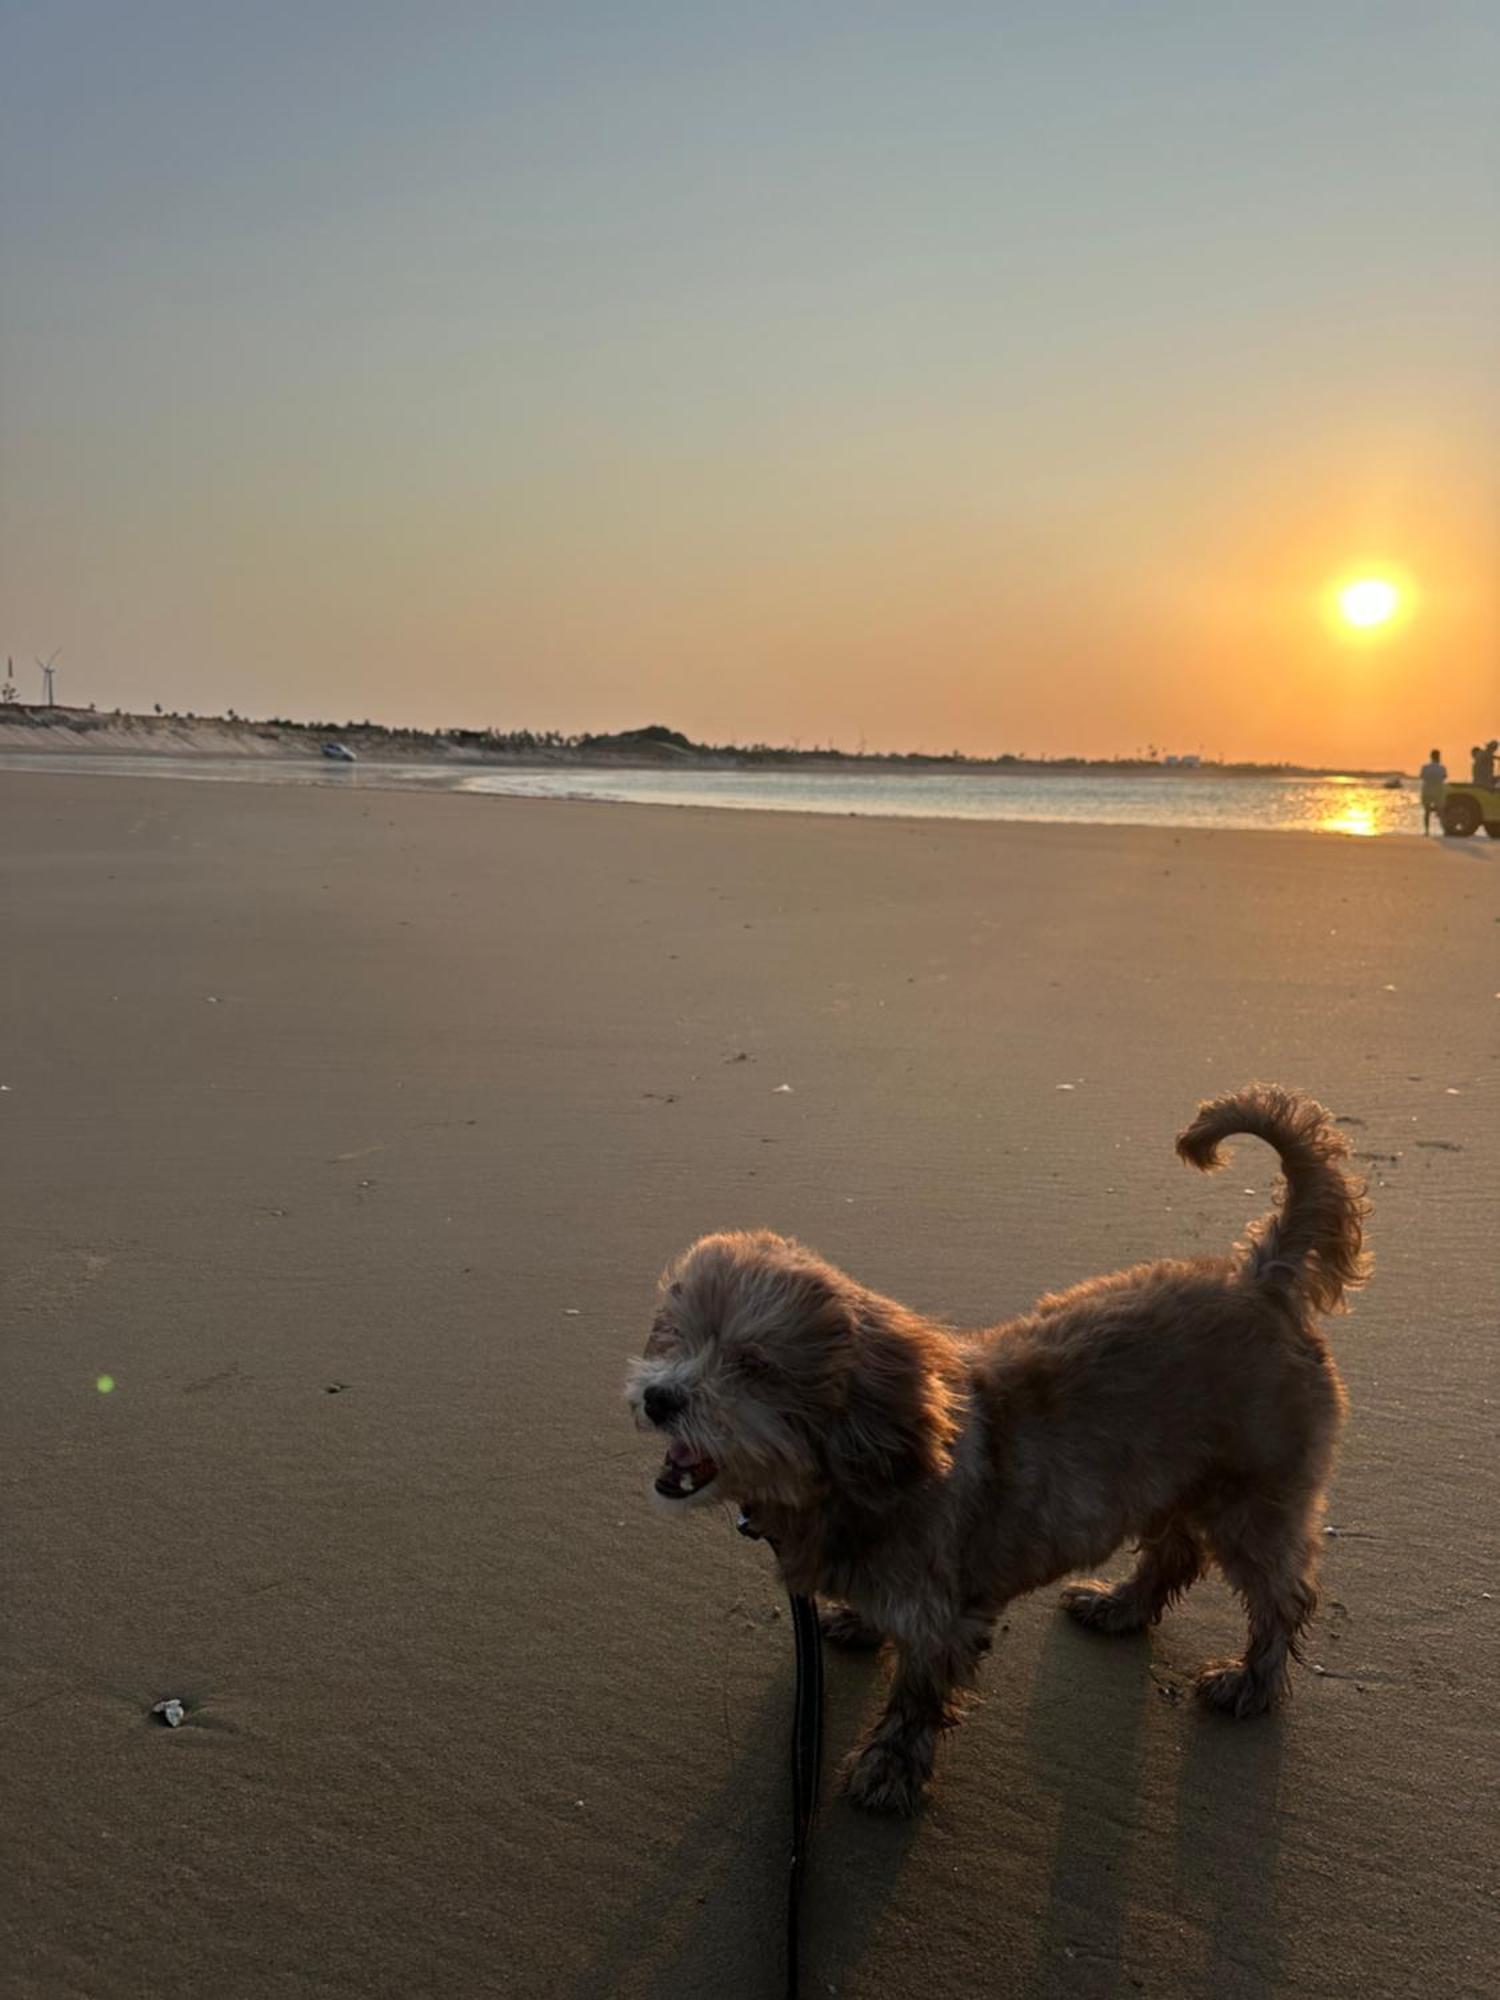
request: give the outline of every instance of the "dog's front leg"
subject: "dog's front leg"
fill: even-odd
[[[966,1617],[937,1632],[920,1634],[896,1633],[896,1664],[886,1709],[862,1747],[850,1758],[844,1777],[851,1801],[868,1810],[897,1813],[914,1812],[932,1772],[938,1734],[957,1720],[957,1691],[969,1680],[988,1641],[988,1621]]]

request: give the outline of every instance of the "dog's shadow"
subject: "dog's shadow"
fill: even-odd
[[[791,1838],[789,1747],[794,1684],[791,1660],[771,1677],[755,1709],[740,1713],[735,1749],[717,1789],[681,1821],[673,1849],[648,1890],[615,1918],[590,1955],[589,1965],[571,1987],[571,2000],[597,2000],[601,1994],[695,1996],[762,1995],[771,2000],[785,1992],[785,1926]],[[839,1765],[879,1703],[887,1668],[873,1656],[825,1648],[825,1713],[819,1811],[808,1869],[801,1926],[804,1985],[820,1991],[817,1971],[857,1962],[921,1822],[859,1814],[839,1797]],[[736,1825],[732,1865],[725,1866],[725,1821]]]
[[[1144,1906],[1150,1925],[1165,1920],[1178,1948],[1191,1954],[1193,1990],[1253,2000],[1279,1990],[1281,1953],[1275,1896],[1279,1839],[1277,1808],[1284,1727],[1276,1716],[1240,1725],[1196,1709],[1180,1675],[1160,1661],[1150,1636],[1100,1639],[1059,1613],[1048,1624],[1020,1737],[1030,1786],[1059,1807],[1040,1930],[1013,1990],[1036,2000],[1134,2000],[1159,1951],[1138,1920]],[[824,1825],[815,1850],[804,1957],[821,1981],[835,1983],[862,1959],[924,1822],[871,1818],[831,1799],[838,1751],[855,1741],[883,1685],[884,1668],[858,1656],[832,1656],[827,1735],[836,1752],[825,1769]],[[1153,1711],[1166,1706],[1182,1747],[1173,1802],[1143,1794],[1144,1759],[1160,1757],[1162,1732],[1145,1726]]]
[[[1282,1963],[1275,1901],[1282,1725],[1275,1716],[1240,1725],[1195,1711],[1174,1677],[1160,1673],[1149,1637],[1100,1639],[1059,1616],[1049,1623],[1020,1739],[1028,1782],[1060,1807],[1039,1931],[1011,1990],[1032,2000],[1136,2000],[1142,1956],[1158,1952],[1139,1932],[1137,1903],[1172,1932],[1171,1955],[1188,1952],[1192,1990],[1250,2000],[1278,1991]],[[789,1662],[742,1720],[722,1785],[682,1820],[672,1853],[649,1889],[608,1927],[571,1992],[574,2000],[616,1995],[778,1995],[783,1991],[785,1903],[790,1842],[787,1763],[793,1682]],[[822,1797],[804,1902],[802,1955],[809,1991],[835,1983],[864,1957],[924,1822],[859,1814],[838,1797],[838,1766],[879,1702],[887,1671],[874,1657],[828,1651]],[[1182,1745],[1174,1809],[1140,1795],[1146,1716],[1164,1699],[1171,1702]],[[725,1819],[740,1823],[731,1866],[724,1865]]]
[[[1279,1834],[1276,1811],[1283,1727],[1275,1716],[1240,1725],[1198,1710],[1176,1677],[1160,1673],[1150,1637],[1099,1639],[1059,1616],[1048,1629],[1023,1735],[1031,1783],[1060,1803],[1044,1916],[1025,1992],[1034,2000],[1098,2000],[1141,1992],[1142,1959],[1159,1960],[1148,1933],[1165,1924],[1164,1947],[1192,1956],[1192,1989],[1247,2000],[1277,1991],[1280,1964],[1275,1892]],[[1154,1704],[1170,1703],[1182,1745],[1173,1810],[1142,1791],[1145,1721]],[[1160,1755],[1160,1732],[1153,1731],[1152,1757]]]
[[[803,1923],[805,1984],[809,1992],[842,1990],[842,1975],[862,1961],[876,1927],[888,1912],[893,1887],[911,1848],[921,1837],[923,1816],[896,1818],[860,1811],[841,1796],[840,1769],[880,1711],[889,1681],[889,1662],[880,1654],[826,1647],[826,1708],[820,1825],[816,1830]]]
[[[1177,1786],[1175,1898],[1179,1917],[1186,1919],[1197,1935],[1204,1990],[1235,2000],[1256,2000],[1282,1989],[1283,1924],[1276,1905],[1280,1838],[1279,1798],[1286,1726],[1279,1712],[1243,1724],[1196,1712],[1182,1718],[1186,1736]]]
[[[1137,1820],[1142,1724],[1146,1704],[1157,1698],[1151,1675],[1151,1643],[1146,1637],[1102,1639],[1083,1631],[1060,1613],[1049,1622],[1022,1733],[1028,1780],[1038,1793],[1051,1796],[1060,1807],[1044,1915],[1027,1992],[1034,1996],[1109,1994],[1127,1988],[1122,1966],[1127,1857]]]
[[[779,1995],[784,1989],[784,1921],[791,1837],[789,1735],[792,1720],[793,1678],[790,1663],[772,1676],[754,1707],[739,1712],[733,1750],[719,1785],[681,1815],[671,1851],[644,1891],[606,1925],[590,1954],[588,1965],[567,1989],[573,2000],[597,2000],[605,1994],[638,2000],[664,1993],[685,2000],[735,1993]]]

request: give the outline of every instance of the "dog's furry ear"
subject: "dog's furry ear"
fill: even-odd
[[[957,1428],[946,1351],[935,1350],[932,1337],[918,1322],[902,1325],[879,1316],[857,1316],[848,1356],[845,1400],[822,1439],[823,1456],[834,1494],[875,1512],[894,1503],[914,1484],[949,1470]]]

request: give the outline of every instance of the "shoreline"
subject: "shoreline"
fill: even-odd
[[[1043,802],[1050,786],[1081,785],[1080,800],[1101,805],[1102,811],[921,810],[919,786],[972,781],[983,804],[995,798],[987,781],[1028,786],[1037,774],[1013,772],[818,771],[786,772],[713,768],[689,771],[641,762],[559,764],[515,761],[500,765],[461,761],[425,766],[414,760],[363,760],[348,766],[315,758],[227,757],[134,752],[20,753],[0,750],[0,777],[5,773],[189,782],[386,794],[445,794],[610,805],[631,805],[829,820],[844,818],[935,825],[1077,825],[1118,831],[1150,826],[1180,832],[1302,833],[1368,841],[1422,837],[1421,824],[1255,823],[1232,817],[1155,816],[1154,811],[1109,815],[1109,786],[1141,786],[1147,804],[1156,781],[1181,785],[1245,787],[1239,797],[1250,798],[1252,786],[1302,788],[1322,782],[1330,805],[1343,803],[1345,795],[1396,797],[1346,774],[1322,781],[1290,777],[1226,776],[1211,772],[1052,772],[1042,783]],[[714,781],[761,786],[761,794],[661,796],[676,781],[689,789],[698,778],[710,793]],[[805,786],[827,783],[826,803],[796,796],[798,781]],[[638,781],[642,789],[634,798],[608,789],[611,781]],[[875,793],[896,778],[885,811]],[[860,787],[871,788],[858,803],[851,803]],[[1415,796],[1407,789],[1399,795],[1409,805]]]

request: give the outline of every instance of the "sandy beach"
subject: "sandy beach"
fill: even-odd
[[[801,1235],[869,1283],[962,1323],[999,1318],[1046,1288],[1147,1255],[1219,1248],[1266,1206],[1274,1162],[1250,1142],[1208,1183],[1175,1162],[1171,1140],[1200,1097],[1257,1076],[1308,1088],[1344,1117],[1374,1195],[1375,1280],[1333,1335],[1352,1410],[1330,1506],[1323,1602],[1289,1708],[1239,1729],[1198,1713],[1187,1693],[1199,1664],[1239,1643],[1238,1608],[1213,1580],[1146,1639],[1102,1642],[1064,1623],[1049,1592],[1013,1608],[922,1818],[899,1826],[856,1816],[830,1780],[878,1690],[878,1665],[831,1659],[825,1796],[806,1907],[807,1992],[869,1999],[1480,1995],[1491,1990],[1500,1938],[1494,1661],[1500,1626],[1495,1137],[1500,1110],[1500,849],[1490,843],[835,819],[413,794],[303,791],[0,772],[4,1269],[1,1987],[8,1996],[244,2000],[301,1995],[769,2000],[779,1993],[792,1639],[767,1552],[736,1537],[723,1510],[665,1523],[646,1502],[655,1454],[631,1432],[619,1391],[664,1258],[706,1227],[761,1223]],[[188,1704],[175,1732],[147,1713],[169,1694]]]

